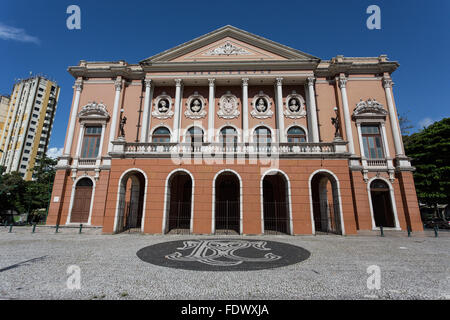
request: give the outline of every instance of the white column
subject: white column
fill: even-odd
[[[277,118],[278,122],[279,138],[278,142],[282,142],[280,143],[286,142],[285,130],[284,125],[283,102],[282,86],[282,82],[283,78],[276,78],[277,99]]]
[[[308,114],[308,118],[310,118],[311,128],[311,132],[312,142],[315,143],[321,142],[319,140],[319,134],[317,116],[317,110],[315,96],[315,91],[314,86],[315,78],[313,77],[309,77],[308,80],[308,109],[307,107]]]
[[[386,158],[390,158],[390,154],[386,131],[385,124],[384,122],[381,122],[381,130],[383,142],[384,147],[385,151],[385,156]]]
[[[360,147],[360,151],[362,160],[363,167],[367,167],[367,156],[365,153],[362,136],[361,124],[360,123],[356,123],[357,127],[358,137]]]
[[[148,131],[150,126],[151,116],[151,79],[146,79],[144,80],[145,84],[145,96],[144,107],[142,124],[140,140],[143,143],[147,142],[148,138]]]
[[[113,150],[113,146],[112,141],[116,140],[115,139],[117,122],[119,114],[119,107],[120,97],[122,86],[122,81],[120,77],[118,77],[114,83],[115,87],[115,97],[113,111],[111,123],[110,125],[109,140],[108,152],[110,152]]]
[[[383,78],[383,84],[385,91],[388,107],[390,122],[395,146],[396,156],[403,155],[402,141],[400,132],[399,127],[397,121],[397,115],[394,106],[392,94],[392,90],[391,89],[393,84],[392,80],[388,78]]]
[[[245,143],[249,142],[249,129],[248,108],[248,78],[243,78],[242,81],[242,114],[243,138],[243,142]]]
[[[209,83],[209,96],[208,103],[209,101],[208,122],[208,142],[214,142],[215,130],[214,126],[215,112],[215,79],[208,79]]]
[[[172,142],[179,142],[179,131],[180,123],[181,101],[181,92],[182,80],[180,79],[175,79],[176,88],[175,97],[175,108],[174,112],[173,129]]]
[[[348,99],[347,95],[346,88],[347,79],[343,76],[339,77],[339,86],[341,90],[341,91],[343,106],[344,119],[346,135],[348,142],[349,151],[352,155],[355,153],[354,148],[354,143],[353,138],[351,121],[348,103]]]
[[[71,146],[72,148],[73,139],[75,128],[76,120],[78,112],[80,97],[80,96],[82,89],[82,80],[78,80],[75,82],[75,86],[76,90],[74,103],[70,120],[67,139],[65,148],[64,153],[65,156],[70,156]]]
[[[84,134],[85,128],[84,123],[81,123],[80,125],[80,129],[78,139],[77,147],[76,151],[75,158],[79,158],[81,154],[82,142]]]

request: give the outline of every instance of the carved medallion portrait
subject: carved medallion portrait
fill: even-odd
[[[164,91],[162,94],[158,96],[155,100],[154,106],[154,110],[151,115],[159,119],[165,119],[170,118],[172,117],[174,113],[172,110],[172,100],[170,96],[168,96]]]
[[[270,98],[261,91],[253,98],[251,105],[253,106],[253,108],[251,112],[252,117],[262,119],[266,118],[270,118],[273,114],[273,112],[271,109],[272,102],[271,104]]]
[[[286,99],[286,107],[284,111],[284,115],[289,118],[295,119],[305,117],[306,115],[305,105],[305,101],[303,97],[299,94],[297,94],[294,90]]]
[[[194,92],[194,94],[192,95],[187,99],[186,106],[185,116],[191,119],[199,119],[205,117],[207,113],[205,109],[205,104],[206,104],[205,100],[198,92]]]

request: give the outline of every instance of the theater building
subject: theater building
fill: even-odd
[[[385,56],[357,58],[338,56],[329,60],[324,60],[233,27],[227,26],[134,64],[123,61],[111,62],[82,62],[68,69],[75,80],[72,105],[63,154],[59,159],[47,224],[102,226],[104,234],[134,231],[152,234],[185,232],[195,234],[311,234],[332,233],[342,235],[355,235],[360,230],[376,230],[382,225],[385,229],[422,231],[422,227],[412,174],[413,169],[404,151],[394,98],[391,74],[400,66]]]

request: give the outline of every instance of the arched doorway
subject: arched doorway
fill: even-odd
[[[388,184],[384,181],[380,179],[376,179],[371,182],[370,187],[370,191],[372,207],[373,216],[375,223],[375,227],[386,227],[395,228],[396,226],[394,214],[392,206],[390,191]]]
[[[191,230],[192,207],[193,183],[191,176],[185,171],[175,171],[169,178],[167,184],[167,202],[166,206],[167,210],[167,220],[164,232],[169,233],[189,233]]]
[[[343,230],[341,221],[340,198],[338,191],[338,183],[335,177],[330,172],[321,171],[313,175],[310,183],[314,224],[316,232],[343,234]]]
[[[215,194],[215,234],[240,234],[240,192],[240,181],[237,175],[230,171],[225,171],[218,175],[214,182]]]
[[[264,176],[262,183],[263,187],[263,210],[264,232],[266,234],[291,234],[289,207],[290,209],[288,182],[285,176],[279,172],[274,172]]]
[[[144,207],[144,199],[146,183],[146,177],[139,171],[133,171],[128,172],[121,178],[119,188],[119,199],[116,225],[115,232],[121,232],[125,231],[134,232],[140,232]]]
[[[71,213],[70,220],[71,223],[88,223],[89,219],[91,204],[92,195],[93,189],[93,181],[89,178],[81,178],[77,183],[75,187],[75,191]]]

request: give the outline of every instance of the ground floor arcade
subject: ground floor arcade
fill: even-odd
[[[79,171],[74,178],[70,171],[58,169],[47,224],[84,224],[103,227],[103,233],[118,233],[126,231],[136,231],[153,234],[170,233],[217,234],[310,234],[329,233],[347,235],[356,234],[358,230],[373,230],[381,227],[397,230],[422,230],[422,226],[411,172],[398,172],[392,181],[387,173],[370,174],[365,181],[361,172],[349,170],[347,159],[319,160],[280,160],[276,167],[245,163],[212,165],[190,164],[176,164],[170,159],[113,159],[110,170],[102,170],[97,178],[94,171]]]

